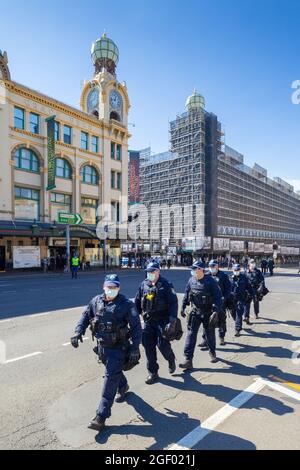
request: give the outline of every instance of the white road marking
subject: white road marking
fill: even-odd
[[[170,450],[188,450],[195,446],[198,443],[219,425],[229,417],[242,406],[264,388],[265,384],[262,379],[258,379],[242,392],[227,404],[197,427],[169,449]]]
[[[62,344],[62,346],[67,346],[71,345],[71,342],[67,342],[67,343]],[[83,341],[89,340],[91,338],[87,337],[85,337],[84,336]]]
[[[15,284],[10,284],[0,283],[0,287],[8,287],[9,285],[9,287],[14,285]]]
[[[35,318],[44,316],[57,313],[66,312],[81,309],[79,310],[83,310],[87,307],[85,306],[79,306],[77,307],[69,308],[65,309],[55,310],[41,313],[26,315],[27,314],[24,315],[16,316],[8,319],[0,320],[0,324],[2,323],[20,319]]]
[[[33,357],[39,355],[43,354],[41,353],[43,352],[35,352],[33,353],[16,358],[5,361],[4,365],[7,364],[19,361],[20,360],[27,359],[25,358]]]
[[[264,384],[269,387],[292,398],[297,400],[300,401],[300,394],[280,385],[277,383],[263,379]]]
[[[214,414],[206,420],[199,426],[192,431],[175,444],[168,449],[171,450],[189,450],[197,444],[211,432],[215,429],[248,401],[261,391],[266,386],[299,401],[300,401],[300,394],[278,384],[261,378],[259,378],[236,397]]]

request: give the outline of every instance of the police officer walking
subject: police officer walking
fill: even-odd
[[[144,322],[142,332],[142,343],[145,350],[147,361],[147,367],[149,374],[145,382],[150,385],[155,383],[159,379],[156,346],[164,357],[168,362],[169,366],[169,371],[172,375],[176,369],[175,356],[170,343],[165,334],[171,332],[175,328],[178,311],[178,300],[172,284],[160,275],[160,265],[156,262],[150,262],[146,269],[147,277],[141,284],[137,292],[135,299],[135,304],[138,311],[143,317]]]
[[[100,404],[97,409],[95,418],[89,423],[88,428],[99,431],[104,428],[106,419],[111,416],[111,409],[116,395],[116,402],[123,402],[129,387],[123,369],[128,370],[138,363],[140,356],[139,347],[141,340],[141,325],[139,316],[134,304],[123,295],[119,293],[120,289],[120,280],[116,274],[106,275],[103,287],[104,293],[93,298],[88,305],[75,329],[75,334],[71,339],[71,343],[74,348],[78,347],[79,341],[83,342],[82,336],[84,335],[87,328],[90,325],[93,337],[97,338],[97,347],[93,349],[98,355],[100,360],[105,366],[105,375],[104,382]]]
[[[233,302],[232,311],[232,315],[235,321],[235,335],[236,337],[240,336],[240,332],[242,329],[243,316],[246,307],[246,303],[250,300],[255,296],[253,289],[249,280],[246,274],[241,273],[241,269],[239,264],[234,264],[232,268],[233,272],[231,279],[232,287]]]
[[[223,346],[225,345],[225,336],[227,331],[226,316],[226,308],[227,302],[231,295],[231,283],[228,276],[225,272],[220,270],[219,262],[216,260],[211,260],[209,263],[209,270],[212,276],[216,281],[221,289],[222,295],[222,307],[219,313],[219,331],[220,345]],[[207,347],[207,342],[204,333],[203,335],[203,342],[199,345],[202,349]]]
[[[191,272],[192,276],[188,282],[186,287],[182,305],[181,316],[186,317],[185,309],[189,305],[193,306],[189,314],[188,323],[188,328],[184,350],[185,361],[178,366],[183,369],[188,370],[193,369],[193,358],[198,332],[201,324],[203,324],[204,331],[212,363],[217,362],[216,353],[215,327],[217,326],[218,315],[222,307],[222,294],[218,284],[211,275],[205,275],[205,264],[201,261],[197,261],[192,265]]]
[[[250,311],[251,303],[253,300],[254,312],[257,320],[259,313],[259,295],[262,290],[265,286],[264,276],[260,270],[256,266],[255,259],[250,259],[248,270],[246,274],[251,284],[254,291],[254,297],[246,302],[245,311],[244,317],[247,324],[250,324]]]

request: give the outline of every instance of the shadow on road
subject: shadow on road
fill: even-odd
[[[128,398],[127,402],[135,409],[138,415],[136,419],[132,423],[117,427],[113,426],[108,428],[102,433],[97,435],[95,439],[98,444],[105,444],[112,434],[124,436],[134,435],[147,438],[153,438],[155,442],[145,449],[150,450],[161,450],[177,442],[188,433],[201,424],[198,420],[190,418],[187,413],[174,411],[165,407],[166,415],[156,410],[135,393],[131,393]],[[238,437],[214,431],[210,435],[216,438],[217,445],[216,449],[228,448],[235,449],[256,449],[255,445],[251,442]]]

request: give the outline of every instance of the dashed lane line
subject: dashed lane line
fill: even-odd
[[[87,307],[85,305],[83,306],[78,306],[70,308],[64,309],[55,310],[51,311],[34,314],[17,316],[7,319],[0,320],[0,324],[6,322],[15,321],[15,320],[31,318],[37,318],[49,315],[58,313],[62,314],[65,312],[78,310],[82,310]]]
[[[7,360],[2,364],[5,365],[11,363],[12,363],[25,359],[39,355],[40,355],[43,353],[39,351],[30,354],[15,358],[13,359]]]

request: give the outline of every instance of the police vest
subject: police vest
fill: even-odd
[[[234,296],[235,301],[239,301],[246,302],[250,299],[250,295],[247,288],[247,278],[245,275],[241,274],[237,277],[235,276],[232,278],[233,292],[232,292]]]
[[[149,319],[158,320],[164,319],[168,317],[168,303],[166,293],[163,284],[159,281],[153,286],[146,283],[144,285],[143,295],[142,302],[142,309],[144,313],[144,319],[147,320]]]
[[[252,271],[249,271],[247,274],[247,276],[252,286],[256,289],[257,289],[262,281],[260,279],[259,272],[256,270]]]
[[[189,300],[192,304],[195,309],[205,313],[211,312],[211,309],[213,304],[213,300],[212,296],[208,290],[207,286],[203,283],[199,282],[193,279],[190,285]]]
[[[118,302],[108,305],[107,306],[103,299],[98,299],[96,307],[96,314],[91,320],[91,326],[92,334],[97,337],[102,346],[109,348],[119,347],[128,342],[129,336],[129,330],[126,319],[117,318],[116,311],[118,308]]]

